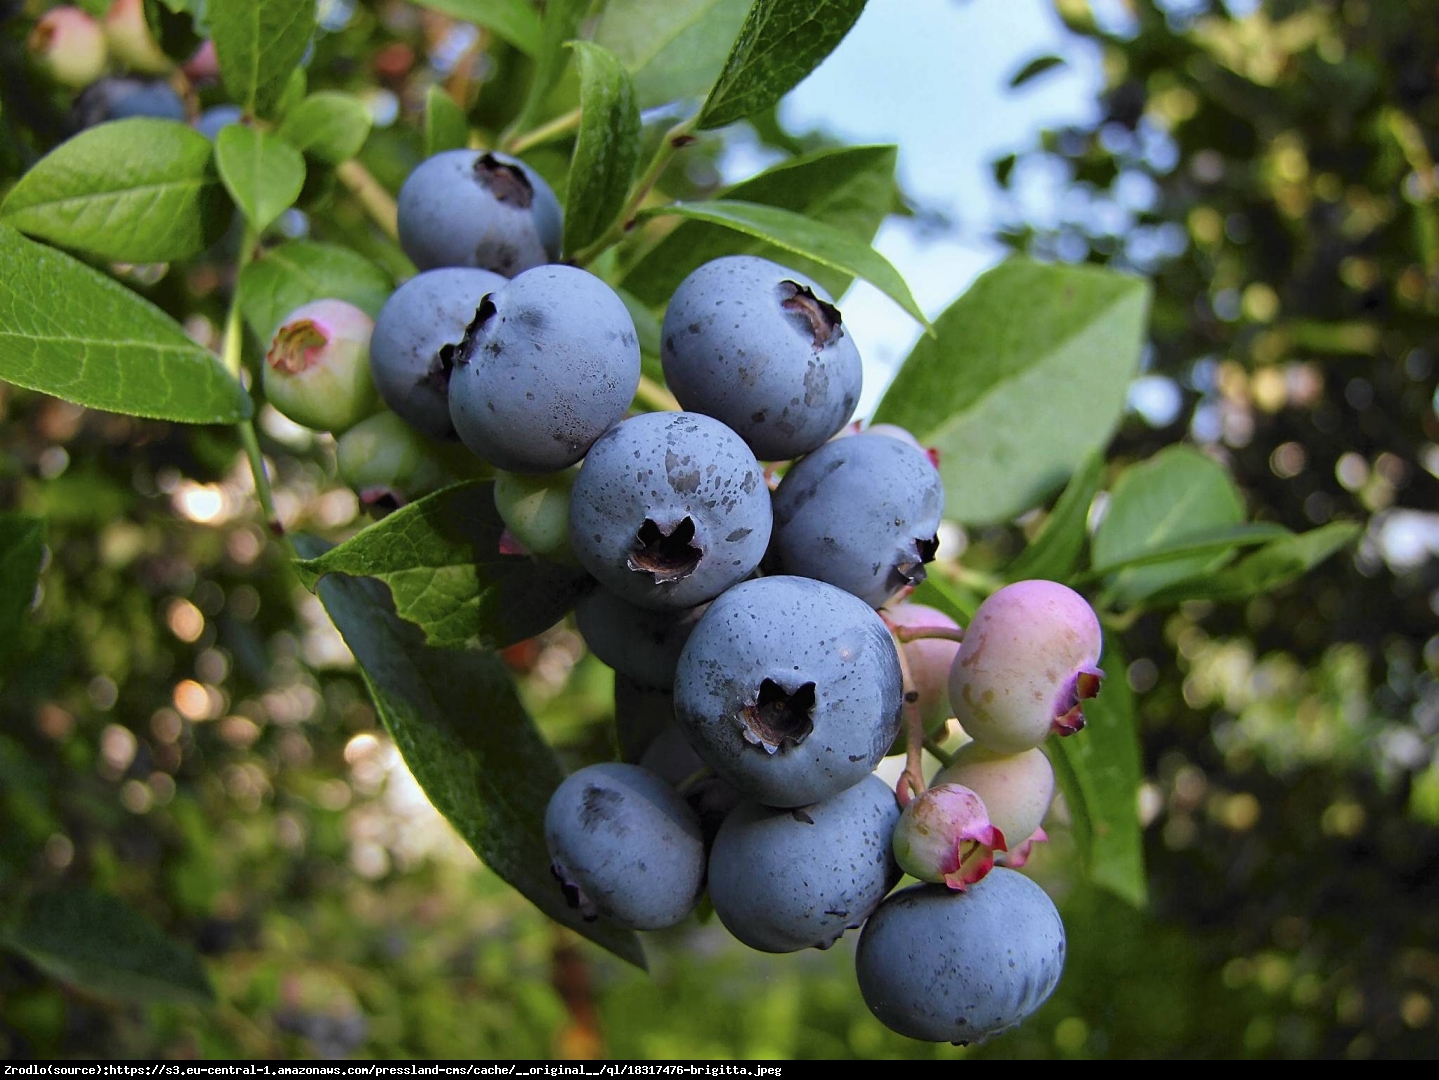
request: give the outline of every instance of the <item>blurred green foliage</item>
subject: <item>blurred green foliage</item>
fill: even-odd
[[[1073,836],[1060,823],[1032,865],[1064,910],[1072,954],[1057,996],[1026,1026],[982,1048],[931,1047],[890,1034],[868,1015],[854,985],[850,938],[828,952],[774,958],[742,950],[713,921],[651,936],[649,977],[560,930],[480,865],[427,804],[381,731],[346,649],[259,528],[252,486],[228,429],[188,429],[94,412],[0,386],[0,506],[47,518],[47,556],[34,620],[0,655],[0,918],[49,888],[82,883],[112,892],[205,956],[216,1005],[117,1003],[61,986],[19,955],[0,954],[0,1053],[10,1056],[1200,1057],[1432,1056],[1439,1052],[1439,703],[1434,558],[1397,559],[1400,510],[1435,507],[1439,231],[1439,24],[1422,0],[1268,3],[1237,21],[1220,2],[1089,4],[1056,0],[1072,31],[1102,51],[1109,84],[1095,125],[1046,134],[1044,145],[995,167],[1015,195],[1011,242],[1046,257],[1116,263],[1157,277],[1152,376],[1178,388],[1183,408],[1166,424],[1130,417],[1118,447],[1135,461],[1187,434],[1226,457],[1256,518],[1303,530],[1339,514],[1375,518],[1363,547],[1302,583],[1233,611],[1196,603],[1139,618],[1122,633],[1143,722],[1150,913],[1071,881]],[[404,3],[370,2],[317,39],[309,83],[359,93],[380,120],[360,156],[391,193],[423,153],[423,102],[436,81],[469,103],[469,123],[487,136],[517,110],[523,54]],[[535,720],[571,764],[611,754],[612,678],[564,624],[505,653]],[[334,481],[333,445],[265,413],[262,436],[286,527],[339,536],[360,523],[356,498]],[[134,267],[129,280],[211,345],[217,338],[236,236],[182,274]],[[395,274],[406,262],[330,170],[312,170],[295,229],[358,249]],[[0,176],[39,154],[56,106],[21,95],[7,74]],[[708,136],[670,195],[713,190],[720,136]],[[996,569],[1017,546],[1012,527],[973,533],[968,563]],[[1034,213],[1023,193],[1028,183],[1058,184],[1062,217]],[[821,145],[765,122],[758,136],[787,153]],[[526,156],[553,181],[563,181],[566,156],[549,146]]]

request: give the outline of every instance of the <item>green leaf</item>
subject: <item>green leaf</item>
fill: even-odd
[[[339,164],[356,157],[368,137],[372,123],[370,112],[360,99],[352,95],[334,91],[320,91],[305,98],[286,114],[278,133],[295,148],[327,164]]]
[[[7,642],[7,650],[12,652],[33,600],[42,562],[46,524],[42,519],[14,513],[0,513],[0,640]]]
[[[1362,530],[1360,524],[1337,522],[1297,535],[1292,534],[1273,540],[1252,554],[1212,574],[1177,583],[1146,598],[1145,606],[1160,607],[1188,600],[1208,600],[1222,602],[1242,601],[1273,590],[1292,582],[1352,542]]]
[[[396,616],[384,588],[375,581],[333,576],[319,583],[319,597],[357,660],[379,716],[426,795],[487,866],[553,918],[641,968],[646,962],[636,935],[601,922],[587,923],[566,904],[551,874],[543,828],[544,807],[562,778],[559,766],[520,703],[506,668],[492,652],[438,649],[425,644],[419,631]],[[324,560],[323,547],[301,536],[300,550]]]
[[[207,14],[225,88],[233,101],[250,113],[267,116],[283,95],[292,72],[298,68],[315,28],[316,0],[208,0]]]
[[[594,39],[618,56],[630,72],[642,109],[686,98],[696,98],[706,94],[719,73],[750,8],[751,0],[608,0]]]
[[[623,66],[611,53],[593,43],[573,41],[580,77],[581,121],[569,171],[564,221],[564,251],[573,252],[599,238],[623,208],[639,155],[640,116],[633,88]]]
[[[837,47],[863,11],[866,0],[757,0],[751,8],[721,72],[705,102],[697,122],[700,129],[713,129],[741,120],[774,105],[786,93],[797,85]]]
[[[1034,79],[1055,68],[1064,66],[1065,62],[1062,58],[1052,55],[1045,55],[1033,59],[1024,65],[1010,80],[1009,84],[1012,89],[1020,87]]]
[[[1214,539],[1214,534],[1244,521],[1244,503],[1226,468],[1190,447],[1172,446],[1122,473],[1111,492],[1108,506],[1092,543],[1092,562],[1095,567],[1105,567],[1186,541]],[[1119,603],[1131,604],[1175,582],[1213,571],[1226,555],[1231,545],[1221,550],[1118,571],[1108,582],[1107,591]]]
[[[779,207],[840,229],[868,245],[894,202],[897,147],[881,145],[826,149],[784,162],[724,192],[722,198]],[[700,265],[725,255],[750,254],[779,262],[814,279],[834,297],[840,297],[853,277],[731,229],[698,221],[684,221],[632,266],[623,279],[624,286],[645,303],[657,307],[664,305],[682,280]]]
[[[1037,537],[1004,571],[1009,581],[1044,579],[1062,582],[1067,581],[1078,565],[1086,536],[1086,526],[1089,510],[1103,477],[1104,459],[1102,452],[1096,449],[1089,452],[1074,473]]]
[[[190,58],[202,44],[203,36],[197,30],[197,0],[145,0],[143,7],[146,21],[153,37],[167,56],[182,62]]]
[[[216,160],[225,186],[256,232],[262,232],[293,204],[300,194],[305,178],[305,163],[299,151],[276,135],[240,124],[232,124],[221,129],[216,140]]]
[[[492,481],[457,484],[402,508],[316,559],[297,562],[298,572],[309,587],[328,573],[375,578],[390,588],[398,615],[424,629],[426,643],[438,647],[504,647],[546,630],[567,612],[587,584],[587,576],[577,569],[530,557],[500,554],[500,538],[504,525],[494,507]]]
[[[840,272],[867,280],[893,299],[928,329],[929,324],[897,270],[867,243],[836,227],[781,208],[753,203],[725,200],[692,203],[678,202],[655,208],[642,216],[678,215],[723,226],[756,238]]]
[[[546,0],[539,51],[535,55],[535,65],[530,88],[515,126],[521,131],[531,127],[547,98],[564,74],[569,55],[564,45],[576,37],[580,23],[591,4],[591,0]]]
[[[193,343],[178,324],[153,305],[101,273],[56,250],[30,242],[9,228],[0,229],[0,379],[86,406],[145,417],[193,423],[235,423],[252,414],[251,398],[212,353]]]
[[[469,141],[468,122],[464,111],[440,85],[430,87],[427,95],[425,129],[426,155],[430,156],[448,150],[466,148]]]
[[[1105,446],[1121,418],[1145,334],[1150,287],[1141,280],[1093,268],[1045,265],[1016,258],[988,271],[935,321],[936,336],[920,340],[885,394],[874,419],[908,428],[924,445],[939,448],[947,496],[946,515],[967,524],[1003,522],[1039,503],[1060,487],[1087,452]]]
[[[216,173],[210,141],[181,122],[146,118],[133,118],[98,125],[57,146],[20,179],[0,208],[0,221],[30,235],[106,259],[131,262],[161,262],[196,254],[217,240],[230,222],[229,204]]]
[[[240,277],[240,304],[245,320],[258,339],[267,342],[287,314],[304,304],[323,298],[341,299],[360,307],[374,318],[393,290],[393,282],[381,268],[348,248],[311,241],[293,241],[270,249],[245,267]]]
[[[1151,566],[1201,558],[1215,559],[1232,554],[1238,549],[1263,545],[1293,535],[1289,530],[1271,523],[1256,523],[1226,526],[1195,533],[1180,540],[1143,550],[1121,559],[1093,567],[1078,576],[1079,582],[1092,582],[1132,567]]]
[[[941,572],[931,572],[909,597],[913,602],[931,607],[941,611],[953,618],[963,626],[969,623],[983,598],[947,578]]]
[[[1138,818],[1138,793],[1143,774],[1134,698],[1127,681],[1127,662],[1115,641],[1109,641],[1102,666],[1105,674],[1100,695],[1082,704],[1087,726],[1074,736],[1049,739],[1045,745],[1070,812],[1074,837],[1089,878],[1138,908],[1148,906],[1142,830]]]
[[[540,17],[528,0],[414,0],[420,5],[456,19],[486,28],[492,31],[527,55],[533,57],[539,54],[543,37]]]
[[[84,889],[34,896],[13,923],[0,931],[0,943],[18,952],[48,974],[65,983],[122,1003],[160,1001],[204,1005],[214,1001],[214,991],[198,955],[188,946],[170,938],[146,918],[112,895]]]

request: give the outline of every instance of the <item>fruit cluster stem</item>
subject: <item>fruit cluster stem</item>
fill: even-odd
[[[959,642],[963,642],[963,630],[959,628],[938,626],[892,626],[891,631],[899,643],[907,643],[920,640],[938,639]]]
[[[221,348],[221,359],[227,371],[238,381],[242,373],[243,359],[243,321],[240,306],[240,278],[245,268],[253,259],[258,242],[258,238],[253,228],[247,224],[242,235],[236,270],[236,278],[225,322]],[[253,420],[247,418],[235,426],[252,471],[257,497],[271,534],[283,539],[287,547],[292,547],[280,523]]]
[[[900,643],[896,639],[896,648],[902,680],[902,711],[906,742],[906,763],[905,768],[896,786],[896,795],[901,806],[906,806],[913,798],[927,790],[923,774],[924,726],[923,717],[918,705],[918,696],[910,667]]]
[[[680,411],[681,407],[678,401],[668,389],[647,376],[641,375],[635,396],[635,399],[648,407],[650,411]]]
[[[582,111],[577,107],[523,134],[517,134],[505,140],[502,149],[508,154],[519,155],[536,146],[568,134],[579,126]]]
[[[392,240],[398,240],[398,226],[397,205],[395,200],[364,166],[356,160],[349,160],[336,167],[336,176],[358,199],[362,207],[379,228]]]
[[[677,123],[666,132],[655,154],[644,172],[634,185],[620,214],[600,238],[574,254],[572,260],[576,265],[585,266],[621,239],[634,224],[637,213],[663,174],[677,150],[689,145],[694,140],[693,131],[698,115]]]

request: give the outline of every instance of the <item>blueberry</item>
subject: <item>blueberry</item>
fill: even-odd
[[[633,763],[641,761],[644,755],[661,734],[674,728],[675,717],[672,691],[644,686],[620,672],[616,672],[614,679],[614,710],[616,743],[622,761]],[[662,770],[654,770],[673,783],[679,783]]]
[[[76,98],[71,110],[71,119],[74,126],[81,130],[109,121],[140,117],[184,121],[186,117],[185,105],[173,89],[162,80],[147,81],[112,77],[99,80],[88,87]]]
[[[103,74],[107,57],[107,45],[101,25],[86,12],[72,5],[63,5],[49,10],[37,21],[28,38],[27,45],[32,62],[38,70],[56,84],[76,88],[85,86]]]
[[[571,775],[554,791],[545,813],[545,833],[554,873],[570,905],[579,909],[586,919],[601,917],[628,929],[651,930],[676,925],[692,910],[703,888],[706,854],[697,816],[681,797],[659,777],[636,765],[607,763],[588,766]]]
[[[671,299],[663,322],[662,355],[666,382],[684,408],[718,418],[742,436],[761,460],[791,459],[818,448],[848,422],[861,392],[862,366],[858,352],[829,296],[810,279],[760,257],[731,255],[702,265],[682,282]]]
[[[915,691],[918,695],[917,705],[924,721],[926,732],[935,732],[953,715],[948,698],[948,677],[955,657],[960,647],[957,641],[939,638],[924,638],[901,644]],[[895,626],[914,628],[939,628],[958,631],[960,626],[951,618],[938,610],[923,605],[906,602],[887,607],[885,613],[889,622]]]
[[[640,353],[632,319],[620,298],[599,278],[576,268],[556,265],[528,270],[481,300],[456,351],[448,391],[451,419],[457,434],[475,454],[499,468],[515,472],[552,472],[568,467],[584,456],[596,439],[625,415],[640,379]]]
[[[899,891],[879,906],[864,928],[857,951],[856,968],[860,990],[871,1012],[886,1026],[907,1037],[938,1042],[974,1043],[1008,1030],[1035,1012],[1050,997],[1063,972],[1066,947],[1064,928],[1058,912],[1042,888],[1016,871],[998,868],[964,892],[953,892],[941,885],[918,885]]]
[[[937,535],[945,497],[939,474],[922,451],[895,438],[869,434],[831,441],[790,468],[774,495],[774,554],[781,572],[815,578],[839,586],[878,608],[903,587],[914,585],[925,579],[924,564],[932,560],[938,547]]]
[[[216,140],[223,128],[242,121],[244,111],[238,106],[223,104],[206,109],[193,123],[194,128],[212,142]]]
[[[645,686],[663,689],[672,688],[681,651],[705,609],[704,605],[688,609],[653,610],[638,607],[601,587],[579,601],[575,610],[577,628],[590,649],[601,661]]]
[[[483,298],[507,284],[507,279],[489,271],[469,268],[444,268],[418,274],[397,288],[377,316],[371,347],[372,374],[379,393],[392,410],[429,438],[442,439],[454,435],[447,394],[456,352]]]
[[[654,738],[640,759],[640,764],[682,791],[682,795],[698,815],[708,850],[725,819],[744,799],[728,782],[712,774],[690,745],[679,728],[672,722]]]
[[[648,608],[690,608],[711,599],[755,570],[768,544],[771,527],[770,498],[761,467],[742,440],[719,422],[696,413],[645,413],[618,424],[593,445],[576,482],[570,510],[571,545],[580,563],[608,589],[630,602]]]
[[[905,808],[893,836],[893,851],[898,864],[905,872],[922,881],[942,883],[955,890],[962,890],[986,877],[995,864],[995,852],[1006,850],[1006,836],[991,822],[984,802],[974,791],[960,784],[944,783],[929,788],[912,799]]]
[[[422,270],[444,267],[470,267],[491,270],[508,277],[558,259],[561,240],[561,209],[550,188],[540,176],[519,160],[503,154],[459,149],[442,152],[422,162],[405,181],[398,196],[399,240],[406,254]]]
[[[478,472],[478,463],[460,447],[431,443],[391,412],[384,411],[366,418],[344,432],[336,444],[337,469],[342,480],[356,492],[365,507],[378,514],[386,513]]]
[[[863,780],[883,757],[898,732],[902,702],[901,675],[893,638],[877,614],[853,596],[814,580],[783,576],[756,579],[733,587],[712,603],[685,645],[675,677],[676,717],[696,750],[711,767],[746,796],[770,806],[795,807],[823,800]]]
[[[951,764],[938,772],[932,781],[933,785],[958,784],[974,791],[983,802],[992,825],[1001,830],[1011,852],[1039,829],[1052,801],[1055,784],[1053,768],[1042,750],[1035,748],[1013,755],[1002,755],[988,749],[977,742],[969,742],[956,752]]]
[[[534,475],[497,471],[493,490],[496,509],[511,536],[528,554],[572,563],[568,534],[568,508],[575,474],[572,469],[563,472]]]
[[[1102,677],[1098,664],[1102,643],[1100,621],[1080,594],[1051,580],[1020,581],[1000,589],[981,603],[965,633],[965,640],[952,666],[949,683],[951,704],[967,735],[999,754],[1016,754],[1039,745],[1051,733],[1067,735],[1084,726],[1081,701],[1097,695]]]
[[[772,809],[752,801],[742,803],[725,819],[712,848],[709,866],[709,892],[718,918],[737,939],[754,949],[774,953],[829,947],[849,928],[858,928],[901,876],[890,854],[890,835],[900,815],[892,789],[872,775],[854,786],[813,804],[794,809]]]
[[[341,433],[375,411],[379,403],[370,375],[368,349],[374,321],[361,309],[341,300],[323,299],[306,304],[287,315],[276,330],[268,350],[262,376],[266,400],[290,420],[313,429]]]

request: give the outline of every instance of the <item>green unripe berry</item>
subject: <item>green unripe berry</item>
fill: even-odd
[[[482,474],[483,469],[475,459],[460,447],[433,443],[417,432],[394,413],[383,411],[360,421],[341,436],[336,444],[337,466],[341,479],[358,494],[362,503],[373,511],[384,512],[396,509],[457,481]]]
[[[371,378],[368,353],[374,322],[364,311],[342,300],[325,299],[306,304],[287,315],[272,338],[262,376],[266,399],[290,420],[313,429],[340,434],[379,408],[379,399]]]
[[[530,554],[552,558],[569,557],[569,511],[570,495],[576,474],[574,470],[541,475],[519,474],[496,470],[494,496],[496,508],[510,533]]]
[[[143,0],[115,0],[104,17],[104,31],[111,55],[132,71],[155,75],[167,73],[173,65],[162,50],[151,32],[145,17]]]

